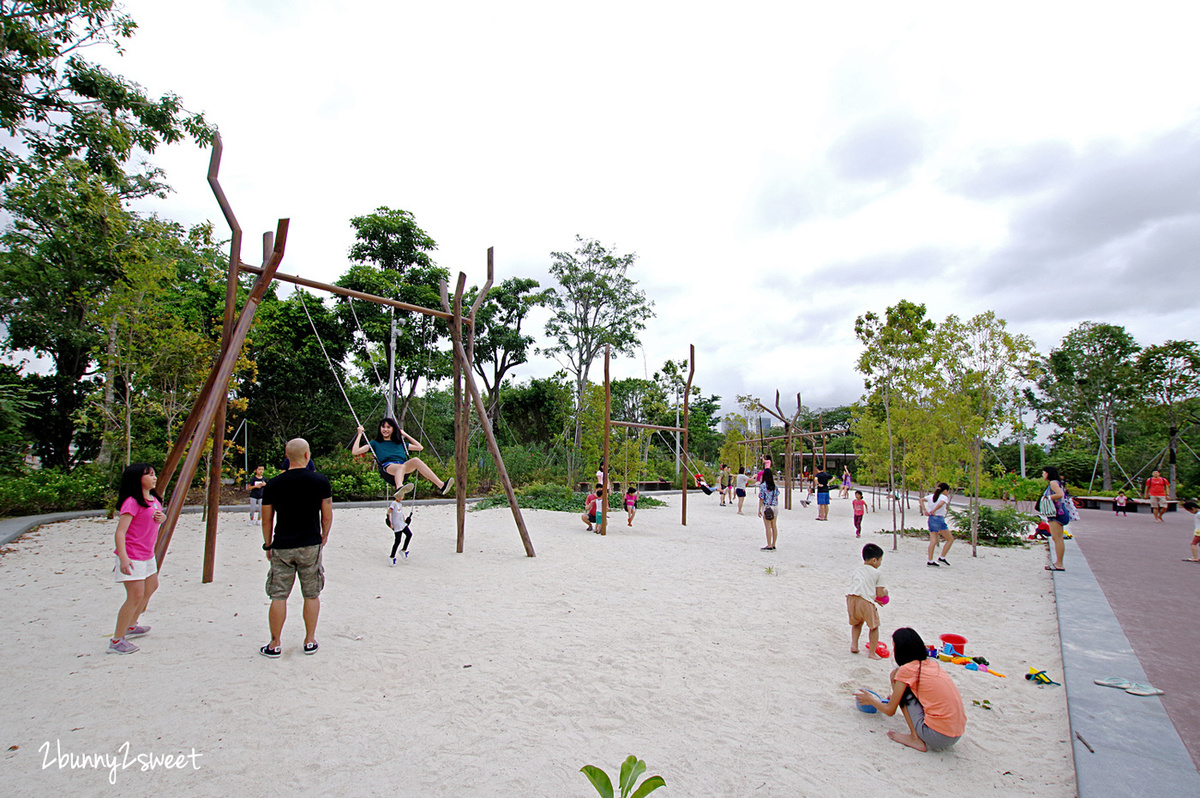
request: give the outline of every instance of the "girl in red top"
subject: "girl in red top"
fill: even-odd
[[[926,646],[918,634],[910,628],[899,628],[892,634],[894,657],[899,667],[891,672],[892,692],[885,704],[865,689],[856,691],[857,703],[870,705],[891,717],[899,707],[908,725],[908,734],[888,731],[888,737],[894,741],[921,751],[946,749],[952,747],[965,732],[966,714],[961,695],[952,679],[935,660],[929,659]]]
[[[856,532],[856,537],[861,537],[861,526],[863,518],[867,510],[867,504],[864,499],[862,492],[855,490],[855,498],[852,503],[854,524]]]
[[[136,624],[158,586],[155,547],[159,525],[166,519],[159,496],[156,491],[156,473],[149,464],[131,464],[122,473],[117,502],[119,521],[115,536],[115,559],[114,574],[116,581],[124,583],[127,596],[118,613],[116,627],[108,649],[108,653],[129,654],[140,650],[137,646],[129,642],[127,638],[146,635],[151,627]]]

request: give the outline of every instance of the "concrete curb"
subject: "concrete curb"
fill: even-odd
[[[1053,573],[1072,745],[1079,798],[1119,795],[1200,795],[1200,775],[1159,698],[1132,696],[1122,690],[1094,684],[1093,680],[1117,676],[1146,684],[1147,676],[1081,550],[1073,540],[1067,540],[1066,571]]]

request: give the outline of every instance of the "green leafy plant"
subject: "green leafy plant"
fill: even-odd
[[[774,576],[778,574],[778,570],[773,566],[765,566],[765,574],[769,576]]]
[[[1037,517],[1028,513],[1021,512],[1012,507],[993,507],[989,505],[979,505],[978,540],[981,544],[1000,546],[1022,545],[1031,525],[1036,523]],[[955,536],[961,539],[969,539],[970,521],[970,510],[949,512],[955,527]]]
[[[566,485],[534,483],[514,490],[520,508],[578,513],[582,511],[587,494],[574,491]],[[473,506],[471,510],[480,510],[507,506],[507,500],[502,491],[491,495]],[[640,496],[639,501],[639,510],[648,507],[665,506],[665,503],[650,496]],[[615,494],[610,500],[610,512],[615,515],[624,509],[617,503],[623,500],[621,496]]]
[[[623,763],[620,770],[620,798],[643,798],[666,783],[661,776],[656,775],[648,778],[631,794],[637,779],[646,771],[646,763],[631,754]],[[602,798],[613,798],[614,794],[613,786],[606,772],[592,765],[585,765],[581,770],[587,777]]]

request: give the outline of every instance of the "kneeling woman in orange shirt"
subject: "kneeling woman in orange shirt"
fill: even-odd
[[[855,693],[858,703],[872,706],[890,716],[900,709],[909,727],[907,735],[889,731],[888,738],[920,751],[949,749],[960,739],[965,730],[966,714],[960,692],[950,676],[941,667],[938,661],[929,658],[926,646],[916,631],[910,628],[899,628],[893,634],[893,650],[897,668],[890,674],[893,690],[886,704],[862,688]]]

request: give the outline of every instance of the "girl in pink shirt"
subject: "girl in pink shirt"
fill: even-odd
[[[854,523],[856,532],[856,537],[861,537],[861,526],[863,518],[867,510],[867,504],[864,499],[862,492],[855,490],[855,498],[852,503]]]
[[[118,494],[117,507],[120,514],[115,537],[115,559],[114,574],[116,581],[124,583],[127,596],[118,613],[116,627],[108,649],[108,653],[129,654],[139,650],[137,646],[129,642],[127,638],[146,635],[151,627],[136,624],[158,585],[155,547],[159,525],[166,519],[156,487],[156,473],[149,464],[132,464],[123,471]]]

